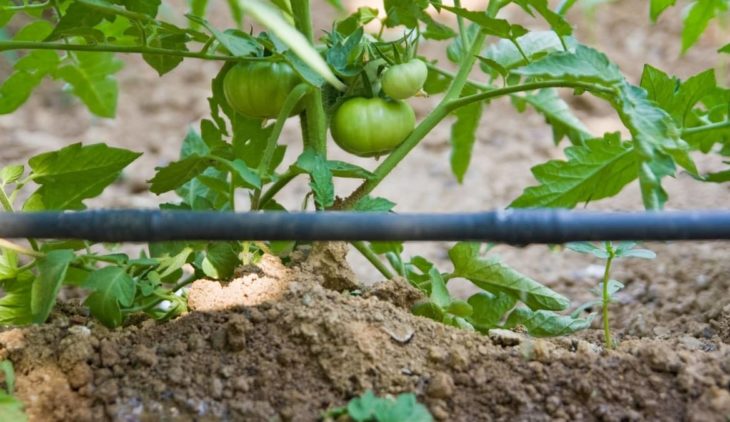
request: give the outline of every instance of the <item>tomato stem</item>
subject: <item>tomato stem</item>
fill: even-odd
[[[605,243],[605,250],[609,255],[606,262],[604,274],[602,282],[602,314],[604,334],[604,340],[606,349],[613,349],[613,340],[611,335],[609,317],[609,305],[611,301],[609,286],[610,274],[612,262],[615,257],[615,252],[610,241]]]
[[[371,248],[364,242],[360,241],[356,241],[351,244],[387,279],[390,280],[393,278],[393,274],[389,270],[383,263]]]
[[[698,126],[694,127],[686,128],[682,131],[682,135],[692,135],[709,131],[726,129],[730,129],[730,120],[726,120],[726,121],[714,123],[706,125]]]

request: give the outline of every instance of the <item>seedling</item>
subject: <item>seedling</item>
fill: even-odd
[[[417,402],[415,394],[409,393],[403,393],[394,398],[389,396],[383,398],[375,396],[371,390],[367,390],[364,394],[351,400],[345,407],[338,408],[327,411],[323,416],[325,421],[340,420],[341,417],[346,416],[351,420],[357,422],[431,422],[433,419],[427,408],[423,405]]]
[[[15,375],[12,363],[6,360],[4,361],[0,362],[0,370],[4,374],[5,388],[6,389],[0,390],[0,420],[6,421],[23,422],[27,421],[28,419],[23,409],[24,407],[23,403],[14,396],[15,384]]]
[[[600,300],[591,301],[581,306],[573,312],[574,316],[580,315],[583,310],[600,304],[602,309],[602,322],[603,326],[605,347],[608,349],[615,347],[616,343],[611,334],[609,316],[609,306],[612,302],[615,294],[624,288],[624,285],[618,281],[610,278],[613,260],[630,257],[650,260],[656,258],[656,254],[652,250],[635,248],[636,242],[621,242],[615,245],[611,242],[606,242],[600,247],[588,242],[579,242],[569,244],[566,246],[573,251],[585,254],[591,254],[605,261],[604,275],[597,288],[590,290],[594,295],[600,297]]]

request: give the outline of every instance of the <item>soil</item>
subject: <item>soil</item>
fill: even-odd
[[[109,330],[92,320],[75,299],[62,302],[45,325],[5,330],[0,333],[0,359],[11,359],[16,369],[18,394],[33,421],[98,420],[142,421],[235,420],[316,420],[325,409],[343,404],[370,387],[379,395],[413,391],[438,420],[667,420],[728,421],[730,409],[730,247],[722,242],[694,242],[679,244],[647,244],[659,257],[653,261],[618,260],[613,277],[627,285],[610,310],[618,349],[604,350],[598,323],[590,330],[557,339],[537,339],[498,331],[489,336],[470,333],[410,315],[407,308],[421,296],[400,279],[378,283],[378,276],[356,252],[345,258],[345,246],[316,246],[308,256],[287,268],[273,258],[242,269],[229,284],[200,279],[189,289],[190,312],[164,324],[136,317],[121,329]],[[88,204],[94,207],[154,207],[171,198],[149,195],[146,182],[153,175],[153,167],[175,159],[187,128],[206,116],[210,80],[220,65],[188,61],[161,79],[137,57],[125,57],[126,67],[120,74],[119,118],[107,121],[94,118],[53,83],[45,84],[18,113],[0,117],[0,164],[21,162],[31,155],[79,141],[101,141],[146,153],[100,198]],[[456,184],[449,170],[449,126],[439,126],[404,162],[375,193],[398,201],[397,211],[469,211],[503,207],[534,182],[528,170],[532,165],[561,156],[539,114],[516,114],[507,101],[493,103],[484,115],[470,170],[463,185]],[[679,57],[680,8],[670,10],[656,25],[650,26],[645,3],[623,0],[599,7],[592,19],[575,14],[578,36],[606,52],[635,83],[645,61],[685,78],[701,70],[728,34],[714,27],[688,54]],[[556,252],[542,246],[515,248],[500,246],[494,249],[509,264],[579,303],[591,298],[589,291],[600,279],[600,261],[570,252]],[[729,185],[700,184],[682,173],[666,182],[670,209],[729,208]],[[589,98],[565,96],[594,133],[620,129],[620,123],[605,105]],[[616,198],[590,205],[591,209],[641,209],[639,188],[632,184]],[[407,254],[422,254],[448,270],[447,243],[408,244]],[[282,203],[296,209],[307,189],[305,180],[282,191]],[[300,152],[294,118],[284,131],[290,161]],[[455,280],[449,284],[454,293],[465,297],[474,290],[466,281]],[[419,99],[413,103],[421,118],[438,99]],[[212,2],[214,21],[225,21],[225,2]],[[702,171],[718,170],[721,162],[697,156]],[[331,11],[323,8],[314,27],[327,29]],[[165,18],[181,20],[182,7],[165,10]],[[347,192],[355,186],[350,180],[339,183],[337,192]],[[353,160],[332,146],[333,158]],[[355,162],[371,168],[375,162],[364,159]],[[728,75],[718,71],[718,78],[728,85]]]

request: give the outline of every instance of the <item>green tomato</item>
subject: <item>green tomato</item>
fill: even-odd
[[[224,77],[223,88],[226,99],[231,107],[237,112],[243,115],[259,118],[276,118],[281,110],[288,95],[302,80],[288,63],[280,61],[256,61],[254,62],[241,62],[230,69]],[[303,109],[303,102],[300,101],[290,115],[298,114]]]
[[[410,105],[402,101],[395,101],[378,98],[370,98],[357,97],[346,100],[335,112],[330,123],[331,133],[336,143],[344,150],[358,156],[367,157],[383,155],[394,149],[411,133],[415,126],[415,114]]]
[[[395,65],[387,69],[383,75],[381,81],[383,90],[385,94],[395,99],[404,99],[409,98],[417,94],[423,87],[428,75],[428,69],[424,62],[419,59],[412,59],[406,63]]]

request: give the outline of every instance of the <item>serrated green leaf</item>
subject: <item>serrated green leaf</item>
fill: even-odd
[[[569,300],[563,296],[511,268],[495,259],[484,259],[479,256],[479,245],[472,243],[458,243],[449,250],[449,256],[454,266],[454,276],[466,278],[479,287],[488,291],[495,289],[509,293],[533,309],[563,310],[570,304]]]
[[[235,270],[241,263],[239,256],[242,249],[239,242],[216,242],[210,244],[207,248],[202,264],[202,269],[207,276],[217,280],[226,280],[233,276]]]
[[[502,292],[495,294],[483,291],[471,296],[468,300],[473,309],[473,313],[468,319],[475,328],[482,331],[497,327],[502,320],[506,313],[510,311],[517,304],[517,299],[512,295]]]
[[[359,166],[341,161],[329,160],[327,165],[334,177],[347,178],[354,178],[370,180],[377,177],[371,172]]]
[[[583,45],[577,45],[574,52],[558,51],[515,70],[515,73],[525,76],[597,83],[611,86],[624,80],[623,76],[617,66],[608,60],[604,54]]]
[[[84,146],[78,143],[57,151],[45,153],[32,157],[29,161],[33,181],[41,186],[34,192],[24,205],[24,210],[30,211],[49,210],[76,210],[85,208],[83,200],[98,196],[107,186],[115,181],[123,169],[142,154],[123,149],[109,147],[104,144],[96,144]]]
[[[532,61],[536,60],[550,53],[564,50],[560,38],[554,31],[532,31],[512,41],[508,40],[501,40],[489,46],[484,53],[484,57],[495,62],[506,72],[519,66],[527,64],[522,54],[517,48],[515,43],[518,43],[523,53]],[[563,41],[572,51],[578,43],[571,37],[564,37]],[[489,74],[490,72],[482,66],[483,70]]]
[[[551,125],[553,133],[553,141],[557,144],[566,135],[574,145],[580,145],[592,137],[587,127],[574,115],[566,102],[560,97],[555,89],[544,89],[535,94],[529,94],[521,97],[537,111],[545,116],[546,122]]]
[[[672,6],[676,3],[676,0],[651,0],[650,5],[650,16],[652,21],[655,22],[662,13],[668,8]]]
[[[633,148],[622,143],[618,134],[607,134],[606,139],[591,139],[582,146],[571,146],[565,149],[567,161],[555,160],[533,167],[532,172],[541,185],[526,188],[522,195],[511,203],[509,207],[520,208],[551,207],[572,208],[581,203],[611,197],[619,193],[627,184],[636,179],[639,173],[639,158]]]
[[[483,32],[487,34],[502,38],[514,39],[526,34],[529,31],[520,25],[512,24],[506,20],[502,19],[491,18],[484,12],[473,11],[463,8],[447,6],[442,6],[442,8],[451,12],[478,25]]]
[[[714,69],[709,69],[691,77],[683,82],[676,78],[669,77],[666,73],[649,65],[645,65],[641,80],[641,87],[647,90],[648,98],[656,102],[659,106],[670,114],[679,127],[686,127],[688,118],[693,107],[705,97],[714,93],[717,87]]]
[[[574,318],[571,316],[565,316],[544,310],[533,311],[526,308],[517,308],[510,314],[504,328],[512,329],[521,324],[525,327],[530,335],[536,337],[547,337],[567,335],[581,330],[589,328],[595,315],[590,315],[586,318]]]
[[[719,14],[728,10],[729,6],[727,0],[696,0],[690,6],[689,11],[684,18],[684,25],[682,33],[682,53],[686,52],[689,48],[697,42],[702,34],[706,29],[709,22]]]
[[[105,14],[94,8],[80,2],[72,2],[67,9],[51,34],[47,36],[46,41],[54,41],[65,37],[68,35],[74,35],[79,29],[92,28],[103,21]]]
[[[243,32],[236,30],[231,30],[221,31],[204,19],[197,16],[188,15],[189,19],[194,22],[205,27],[226,50],[232,55],[238,57],[247,57],[257,52],[258,47],[252,36]]]
[[[30,308],[33,315],[33,322],[37,324],[45,322],[54,306],[56,301],[56,297],[63,283],[68,267],[75,256],[73,250],[57,250],[47,253],[45,257],[38,259],[37,267],[39,274],[32,284]]]
[[[154,18],[157,16],[158,10],[161,4],[161,0],[124,0],[124,5],[126,9],[135,12],[142,13],[149,16],[149,17]]]
[[[310,186],[314,194],[318,209],[323,209],[330,206],[334,203],[334,192],[333,175],[329,168],[327,161],[324,157],[310,149],[307,149],[301,154],[296,163],[297,167],[310,175]]]
[[[521,6],[526,11],[531,14],[531,7],[540,14],[551,27],[554,32],[560,36],[566,36],[572,34],[572,27],[561,15],[553,11],[550,7],[547,0],[513,0],[513,2]]]
[[[186,34],[182,33],[157,33],[153,36],[148,38],[147,42],[150,47],[181,51],[188,51],[186,44],[188,40]],[[183,61],[183,57],[174,56],[166,54],[146,54],[141,55],[146,62],[157,71],[161,77],[175,68]]]
[[[390,212],[395,207],[395,203],[385,198],[377,197],[365,196],[358,201],[353,208],[354,211],[369,212]]]
[[[573,242],[565,245],[568,249],[576,252],[584,254],[590,254],[602,259],[608,259],[609,255],[607,251],[602,248],[598,247],[593,244],[589,242]]]
[[[24,165],[9,165],[0,169],[0,180],[2,183],[4,185],[13,183],[19,180],[22,176],[24,172]]]
[[[348,403],[347,408],[348,415],[354,420],[358,422],[364,422],[369,420],[374,415],[375,409],[378,399],[371,390],[367,390],[364,394],[359,397],[353,399]]]
[[[123,268],[115,266],[110,266],[98,270],[92,273],[86,281],[84,287],[93,291],[87,298],[84,303],[90,310],[93,316],[100,320],[105,325],[112,328],[122,325],[123,317],[120,306],[128,307],[132,305],[134,301],[136,288],[134,280],[131,277]]]
[[[150,191],[158,195],[169,191],[174,190],[199,175],[212,164],[209,158],[196,154],[192,154],[181,160],[171,163],[164,167],[156,169],[157,171],[154,177],[149,181],[151,184]]]
[[[11,326],[27,325],[33,323],[34,316],[31,307],[31,291],[34,280],[33,274],[28,271],[18,275],[16,279],[4,281],[2,285],[5,295],[0,300],[0,326]]]
[[[229,167],[236,177],[240,179],[240,181],[244,182],[243,185],[248,185],[258,189],[260,189],[262,185],[261,177],[253,170],[248,167],[244,161],[240,159],[237,159],[229,163]]]
[[[375,407],[374,419],[380,422],[431,422],[433,419],[425,406],[417,402],[415,394],[411,393],[401,394],[394,400],[390,399],[380,399],[380,401]]]
[[[113,118],[116,113],[118,90],[118,85],[116,80],[112,75],[122,69],[124,63],[111,53],[85,52],[68,53],[74,59],[67,62],[56,70],[55,77],[62,79],[69,84],[71,92],[79,98],[93,114],[102,117]]]
[[[429,3],[428,0],[384,0],[383,5],[387,16],[384,22],[387,27],[394,27],[402,24],[408,28],[414,28],[418,25],[419,19],[425,13],[424,10],[428,7]]]
[[[456,176],[458,182],[462,183],[471,161],[473,147],[476,140],[476,134],[482,114],[483,106],[483,102],[475,102],[464,107],[461,107],[454,112],[456,119],[455,123],[452,125],[450,139],[452,149],[451,150],[450,161],[452,173]],[[466,90],[465,95],[468,95],[473,92]]]

